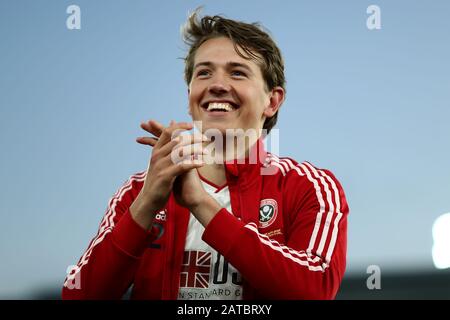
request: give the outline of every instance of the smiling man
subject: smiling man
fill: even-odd
[[[147,171],[132,176],[110,201],[98,233],[65,281],[62,298],[73,299],[120,299],[131,285],[133,299],[331,299],[335,297],[345,271],[346,258],[348,206],[341,185],[329,170],[317,168],[307,162],[301,163],[266,152],[262,140],[276,123],[279,110],[285,98],[284,65],[280,51],[270,36],[257,25],[235,21],[219,16],[198,18],[197,11],[189,19],[183,34],[190,48],[186,58],[185,77],[188,86],[189,112],[203,134],[189,134],[194,124],[171,122],[167,127],[154,120],[141,124],[142,128],[153,135],[136,139],[141,144],[149,145],[153,148]],[[239,138],[244,131],[246,137],[242,153],[237,151]],[[206,152],[211,144],[214,151]],[[223,155],[218,162],[217,153]]]

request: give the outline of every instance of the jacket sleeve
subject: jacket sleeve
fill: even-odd
[[[145,178],[145,173],[132,176],[118,191],[110,200],[105,214],[101,222],[97,235],[93,238],[84,254],[68,275],[64,283],[62,294],[62,299],[121,299],[131,284],[141,255],[154,237],[154,230],[148,232],[138,225],[133,219],[129,211],[129,207],[138,193],[138,188]]]
[[[336,295],[345,271],[346,263],[347,231],[347,217],[349,210],[343,190],[339,182],[329,171],[303,165],[301,168],[303,176],[292,180],[287,186],[296,203],[292,212],[283,212],[289,215],[290,224],[284,228],[287,232],[285,245],[275,241],[260,233],[255,223],[244,224],[225,209],[220,210],[207,226],[202,238],[222,254],[230,263],[240,271],[244,279],[262,296],[269,299],[333,299]]]

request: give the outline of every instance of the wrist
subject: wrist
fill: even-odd
[[[141,192],[133,202],[130,207],[130,212],[134,220],[142,227],[147,230],[151,228],[153,220],[155,216],[159,209],[152,204]]]
[[[215,201],[214,200],[210,195],[205,192],[204,196],[201,197],[200,201],[190,205],[188,208],[190,211],[191,212],[196,212],[202,207],[204,207],[211,203],[211,200]]]
[[[133,203],[136,207],[139,207],[140,211],[144,211],[149,213],[150,214],[156,214],[160,209],[154,204],[149,196],[145,196],[147,195],[143,192],[139,194],[138,195]]]
[[[204,227],[206,227],[218,211],[219,212],[222,208],[220,205],[214,198],[207,194],[200,202],[193,206],[189,207],[190,212],[195,216]]]

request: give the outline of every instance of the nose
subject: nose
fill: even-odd
[[[208,87],[208,91],[213,94],[218,95],[222,95],[227,93],[230,91],[230,87],[226,80],[222,75],[218,74],[217,74],[210,80],[212,80],[209,86]]]

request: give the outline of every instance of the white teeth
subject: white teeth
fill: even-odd
[[[207,106],[207,111],[216,110],[223,110],[229,112],[229,111],[233,111],[233,107],[228,103],[209,103],[208,108]]]

